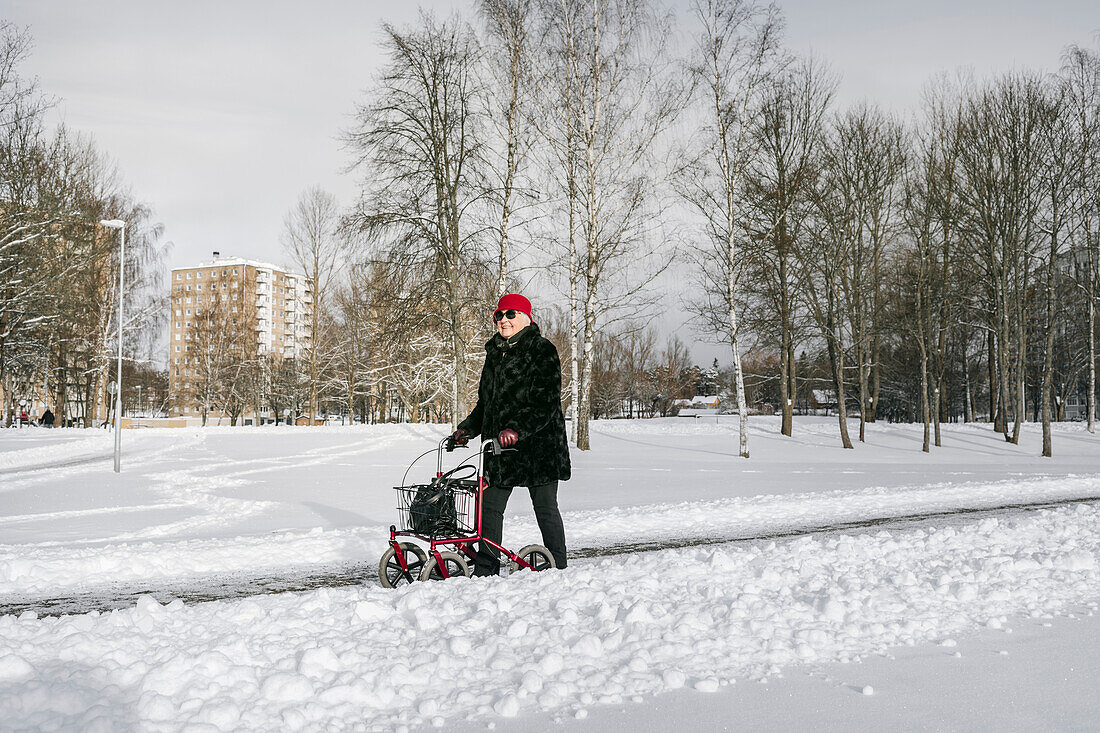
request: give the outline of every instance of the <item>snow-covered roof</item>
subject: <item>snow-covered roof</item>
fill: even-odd
[[[220,257],[202,262],[190,266],[173,268],[173,271],[191,270],[211,267],[240,266],[251,266],[263,270],[276,270],[293,277],[305,278],[302,274],[294,271],[285,266],[266,262],[237,257]]]

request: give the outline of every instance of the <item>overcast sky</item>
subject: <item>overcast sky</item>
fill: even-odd
[[[353,199],[354,181],[340,170],[348,160],[336,138],[383,60],[377,49],[382,20],[401,25],[416,20],[416,2],[365,0],[189,0],[180,3],[149,0],[0,0],[0,17],[30,29],[36,46],[22,72],[38,78],[43,91],[60,99],[56,114],[74,129],[93,135],[100,149],[114,159],[136,198],[151,204],[173,247],[168,266],[187,266],[209,257],[211,251],[277,262],[286,262],[279,243],[283,217],[303,189],[319,183],[346,204]],[[787,23],[786,45],[797,53],[815,53],[841,75],[840,106],[865,98],[902,114],[917,107],[922,84],[936,72],[968,67],[980,74],[1022,68],[1055,71],[1061,50],[1070,43],[1093,46],[1100,23],[1098,0],[923,0],[919,1],[780,0]],[[443,16],[472,6],[461,0],[425,0],[419,4]]]

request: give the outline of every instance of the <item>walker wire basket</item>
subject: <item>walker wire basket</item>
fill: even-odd
[[[399,518],[403,530],[433,539],[450,537],[476,532],[476,500],[478,489],[478,481],[469,479],[456,479],[443,477],[430,483],[393,487],[397,493]]]

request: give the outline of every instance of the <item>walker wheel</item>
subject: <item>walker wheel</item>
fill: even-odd
[[[427,560],[427,555],[423,549],[414,543],[402,541],[399,545],[404,555],[407,571],[402,568],[392,545],[389,546],[382,556],[379,563],[379,578],[384,588],[395,588],[400,585],[413,582],[419,579],[423,568]]]
[[[463,557],[454,552],[446,551],[439,553],[448,577],[469,577],[470,573],[469,567]],[[445,580],[435,556],[429,557],[420,575],[420,580],[424,581],[431,580]]]
[[[551,554],[546,547],[539,545],[529,545],[522,548],[517,554],[523,561],[530,565],[533,570],[540,571],[554,568],[555,564]],[[513,570],[522,568],[516,563],[510,563],[514,566]]]

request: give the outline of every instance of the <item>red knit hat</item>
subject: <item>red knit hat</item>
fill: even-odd
[[[531,320],[531,302],[525,297],[518,294],[505,294],[500,299],[494,312],[511,309],[525,313]]]

